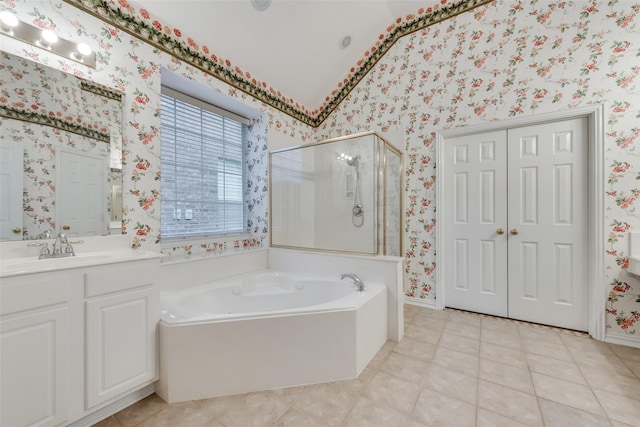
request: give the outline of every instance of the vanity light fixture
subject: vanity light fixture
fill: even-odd
[[[86,43],[77,43],[58,37],[53,31],[46,29],[43,30],[20,20],[12,13],[7,10],[0,12],[0,34],[16,39],[36,47],[44,49],[61,56],[80,63],[92,68],[96,68],[96,55]]]
[[[15,15],[7,10],[0,12],[0,26],[4,32],[12,32],[13,28],[14,28],[18,25],[19,21]]]

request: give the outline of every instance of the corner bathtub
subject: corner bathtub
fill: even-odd
[[[160,377],[155,391],[168,403],[353,378],[359,375],[387,339],[387,300],[386,285],[378,283],[366,283],[365,293],[358,292],[350,280],[326,280],[267,270],[239,276],[184,290],[161,295],[160,348]]]

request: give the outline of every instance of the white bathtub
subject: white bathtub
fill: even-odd
[[[160,351],[160,378],[155,390],[168,403],[352,378],[360,374],[387,339],[387,293],[385,284],[366,283],[365,292],[358,292],[350,280],[325,280],[266,270],[179,291],[161,294]]]

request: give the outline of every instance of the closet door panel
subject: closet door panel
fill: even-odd
[[[584,264],[587,257],[587,163],[587,119],[583,118],[512,129],[508,130],[508,194],[509,242],[508,246],[509,304],[509,317],[579,330],[587,330],[587,301],[588,289]]]
[[[507,283],[506,260],[507,236],[498,232],[506,227],[506,131],[500,131],[448,139],[445,146],[445,193],[450,201],[445,209],[446,230],[452,230],[452,236],[446,236],[445,252],[441,258],[445,277],[446,306],[502,316],[507,316]]]

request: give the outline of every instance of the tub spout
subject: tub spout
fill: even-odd
[[[359,292],[364,292],[365,288],[365,286],[361,279],[355,274],[353,273],[344,273],[346,274],[341,274],[339,277],[341,280],[347,277],[351,279],[356,286]]]

